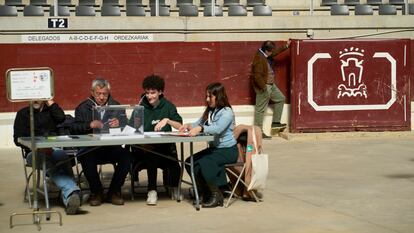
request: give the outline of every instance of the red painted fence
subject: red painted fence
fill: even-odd
[[[395,40],[295,40],[291,49],[292,63],[291,112],[291,132],[338,131],[369,130],[410,130],[411,113],[410,108],[410,74],[412,77],[410,40]]]

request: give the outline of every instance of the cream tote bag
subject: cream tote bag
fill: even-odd
[[[255,130],[253,126],[253,143],[255,147],[256,153],[252,155],[251,160],[252,158],[252,172],[251,181],[248,187],[248,191],[255,190],[262,190],[265,188],[268,172],[268,154],[264,154],[259,151],[257,147],[257,143]]]

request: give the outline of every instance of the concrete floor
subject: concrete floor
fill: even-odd
[[[290,140],[279,138],[264,141],[264,151],[270,155],[268,185],[264,193],[264,202],[257,203],[238,200],[228,208],[203,209],[196,211],[187,197],[181,204],[171,200],[162,194],[157,207],[146,206],[144,188],[132,202],[126,186],[124,195],[128,202],[123,206],[116,206],[105,204],[99,207],[82,206],[83,213],[75,216],[66,216],[62,207],[55,203],[53,209],[63,213],[63,227],[56,224],[56,216],[50,222],[42,221],[41,227],[43,232],[146,232],[172,232],[187,233],[220,232],[319,233],[414,233],[414,133],[377,133],[373,134],[361,133],[290,135]],[[19,149],[0,149],[0,232],[36,232],[36,226],[31,224],[31,216],[16,217],[14,222],[19,225],[9,230],[9,215],[14,212],[25,212],[30,211],[23,199],[24,180]],[[140,172],[141,182],[145,182],[145,172]],[[203,144],[196,147],[202,149]]]

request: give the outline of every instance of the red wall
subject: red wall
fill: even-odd
[[[142,92],[141,83],[144,77],[150,74],[158,74],[166,79],[166,97],[179,106],[197,106],[204,105],[205,89],[208,83],[218,81],[224,83],[227,89],[231,104],[235,105],[254,104],[254,93],[251,88],[249,76],[251,60],[255,52],[260,46],[262,42],[159,42],[155,43],[84,44],[0,44],[0,72],[4,74],[10,68],[41,67],[51,67],[54,71],[56,100],[65,110],[73,109],[83,100],[88,97],[92,80],[98,76],[108,79],[111,83],[113,97],[124,104],[132,104],[137,103],[139,94]],[[288,96],[289,85],[290,53],[286,51],[277,58],[277,81],[282,91]],[[0,86],[0,93],[2,97],[0,103],[0,112],[14,112],[27,103],[10,103],[6,97],[5,81],[1,81]],[[285,42],[278,42],[282,46]]]

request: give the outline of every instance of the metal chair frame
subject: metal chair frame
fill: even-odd
[[[37,170],[36,174],[34,174],[34,171],[28,172],[27,168],[32,166],[28,165],[26,160],[27,156],[26,152],[23,148],[21,149],[23,165],[25,176],[25,196],[23,201],[27,200],[29,204],[29,208],[32,208],[32,200],[31,198],[32,192],[30,192],[30,188],[29,184],[32,177],[32,176],[36,175],[37,176],[37,180],[40,181],[41,179],[39,178],[42,178],[42,182],[37,182],[37,187],[33,187],[33,192],[37,192],[43,195],[45,200],[45,205],[46,211],[50,211],[50,207],[48,191],[47,183],[46,166],[44,162],[42,160],[42,168]],[[44,184],[43,185],[43,191],[40,187],[40,183]],[[49,219],[49,215],[47,219]]]
[[[226,171],[232,175],[236,178],[237,178],[236,182],[233,186],[231,193],[225,205],[225,207],[226,209],[229,205],[234,195],[235,196],[236,195],[235,192],[239,185],[242,184],[247,190],[248,185],[243,181],[242,177],[243,177],[246,166],[245,162],[238,162],[234,163],[225,165]],[[239,175],[238,175],[233,171],[229,168],[233,168],[231,167],[242,167],[242,170],[241,170]],[[247,191],[251,194],[249,195],[252,195],[256,202],[258,202],[260,201],[254,191]]]

